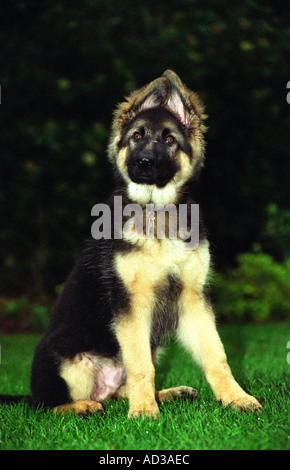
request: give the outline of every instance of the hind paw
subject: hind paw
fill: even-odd
[[[185,386],[177,386],[179,387],[175,387],[167,389],[166,389],[156,392],[156,398],[158,402],[167,401],[178,399],[183,399],[187,398],[192,400],[196,398],[198,394],[197,390],[191,387]]]
[[[56,414],[60,414],[62,416],[72,411],[77,415],[91,414],[99,412],[103,413],[103,408],[101,404],[95,401],[91,400],[78,400],[78,401],[57,406],[52,409],[52,412]]]

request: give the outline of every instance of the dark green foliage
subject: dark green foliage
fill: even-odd
[[[61,0],[46,2],[16,0],[8,3],[1,13],[0,38],[2,46],[0,58],[1,82],[1,172],[0,204],[1,208],[0,249],[2,292],[9,294],[54,293],[55,287],[64,281],[83,242],[90,235],[91,209],[95,203],[105,200],[112,186],[111,172],[106,160],[106,147],[110,129],[111,114],[117,102],[132,90],[159,76],[167,67],[175,70],[189,86],[200,93],[206,104],[209,130],[207,137],[207,163],[197,195],[204,210],[207,226],[221,267],[231,264],[237,253],[247,251],[255,241],[263,244],[270,253],[282,259],[289,250],[289,232],[282,245],[275,234],[267,232],[268,206],[273,203],[283,213],[289,201],[289,144],[290,106],[286,101],[286,86],[289,79],[289,59],[290,35],[287,2],[259,2],[255,0],[236,2],[206,0],[150,1],[141,4],[128,0],[118,2],[85,0],[80,4]]]
[[[212,288],[215,307],[216,312],[220,318],[228,321],[249,320],[260,322],[267,320],[289,319],[290,303],[290,258],[280,264],[274,261],[272,257],[263,253],[245,253],[238,256],[238,266],[224,273],[214,275]]]
[[[0,334],[4,332],[13,333],[21,331],[22,332],[43,332],[47,326],[52,311],[53,305],[51,298],[41,298],[34,300],[26,296],[16,298],[10,298],[0,297]]]

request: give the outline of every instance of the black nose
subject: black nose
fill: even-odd
[[[155,157],[153,153],[149,152],[143,152],[139,154],[136,160],[138,167],[143,170],[150,170],[155,161]]]

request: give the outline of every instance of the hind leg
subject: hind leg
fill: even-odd
[[[196,398],[198,394],[197,390],[191,387],[185,386],[177,386],[179,387],[174,387],[157,391],[155,391],[155,398],[157,403],[178,399],[182,399],[187,398],[192,400]],[[128,399],[128,396],[126,388],[126,384],[122,384],[112,397],[112,398],[117,399],[119,398]],[[159,358],[162,354],[162,347],[157,347],[152,350],[152,360],[153,364],[157,363]]]
[[[75,414],[83,414],[99,412],[103,411],[101,403],[114,394],[117,389],[124,383],[124,368],[120,362],[115,358],[104,358],[103,356],[86,353],[81,353],[70,359],[64,359],[60,367],[60,375],[65,381],[69,391],[70,400],[68,400],[62,404],[53,408],[53,412],[64,414],[73,410]]]
[[[159,403],[164,401],[168,401],[178,399],[182,399],[187,398],[192,399],[192,400],[196,398],[198,394],[197,390],[191,387],[185,386],[177,386],[179,387],[175,387],[162,390],[155,393],[156,401]]]
[[[63,403],[67,403],[70,399],[68,388],[66,382],[58,373],[58,366],[54,354],[47,350],[41,342],[36,349],[31,372],[31,393],[32,391],[31,401],[32,405],[36,407],[40,405],[50,408],[54,407]]]
[[[91,400],[78,400],[78,401],[57,406],[52,409],[52,412],[58,414],[62,415],[62,416],[72,411],[77,415],[92,414],[98,412],[103,412],[103,408],[101,404],[95,401]]]
[[[90,396],[94,383],[91,374],[87,373],[86,368],[77,361],[64,361],[60,370],[60,375],[52,356],[47,355],[37,354],[34,361],[31,382],[33,395],[32,396],[32,401],[34,405],[41,403],[52,409],[52,412],[62,415],[62,416],[71,411],[78,415],[99,412],[103,411],[102,405],[96,401],[91,400]]]
[[[174,387],[157,391],[155,393],[155,398],[158,404],[159,403],[172,400],[188,398],[192,400],[196,398],[198,394],[197,390],[191,387],[185,386],[177,386],[179,387]],[[113,397],[117,399],[122,398],[127,399],[128,397],[126,390],[126,385],[122,385],[116,392]]]

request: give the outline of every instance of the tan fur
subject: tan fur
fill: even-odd
[[[92,414],[98,412],[103,412],[103,408],[101,404],[96,402],[92,400],[80,400],[73,403],[69,403],[58,406],[53,408],[52,411],[54,413],[59,414],[63,416],[68,413],[73,411],[76,415],[88,414]]]
[[[201,290],[197,289],[191,281],[189,277],[184,279],[184,288],[180,300],[180,312],[179,323],[177,333],[179,339],[182,343],[189,351],[197,362],[203,369],[217,399],[222,402],[224,406],[237,402],[246,407],[260,408],[260,405],[255,398],[246,394],[236,382],[228,365],[225,351],[216,329],[214,314],[210,306],[206,303],[204,298],[201,294]]]
[[[144,414],[155,417],[159,413],[159,409],[155,400],[155,387],[154,385],[155,373],[151,358],[150,339],[150,316],[144,304],[139,317],[134,313],[126,317],[122,320],[118,319],[115,328],[117,337],[122,350],[122,355],[127,377],[126,384],[126,391],[128,395],[130,408],[129,409],[129,417],[133,417]]]
[[[64,359],[60,367],[60,375],[65,381],[68,387],[72,401],[87,400],[91,400],[95,398],[97,394],[95,387],[104,367],[108,370],[121,371],[122,364],[119,358],[108,358],[87,352],[78,354],[73,359]],[[103,401],[99,394],[99,400]]]
[[[246,394],[236,382],[227,363],[225,352],[216,329],[214,315],[210,307],[206,304],[202,293],[209,269],[210,256],[207,241],[202,242],[197,250],[189,252],[180,247],[178,251],[178,241],[166,239],[161,242],[156,240],[146,240],[141,250],[116,256],[116,268],[119,275],[128,289],[132,298],[131,312],[116,322],[116,333],[122,349],[124,364],[127,372],[128,394],[130,402],[130,416],[142,413],[142,409],[155,417],[158,412],[154,398],[154,372],[149,343],[150,337],[151,312],[153,308],[152,290],[170,273],[179,274],[183,287],[179,303],[179,323],[177,331],[177,336],[181,343],[190,351],[194,358],[203,369],[217,399],[225,405],[233,404],[233,406],[259,409],[260,405],[255,398]]]
[[[128,195],[132,201],[137,202],[142,205],[148,204],[149,203],[165,205],[176,203],[179,196],[178,192],[183,183],[194,173],[195,166],[197,165],[198,159],[196,158],[193,163],[191,163],[188,156],[180,150],[175,157],[180,163],[180,169],[175,175],[173,180],[167,184],[164,188],[159,188],[153,185],[139,184],[133,183],[129,178],[126,164],[127,148],[124,148],[117,152],[116,161],[120,171],[128,184]],[[195,149],[195,155],[202,152],[195,148],[195,142],[193,141],[192,145]],[[119,134],[115,140],[117,141],[121,138]]]
[[[193,400],[197,397],[198,393],[194,388],[186,386],[177,386],[179,387],[174,387],[157,391],[155,393],[155,398],[157,403],[161,403],[165,401],[170,401],[175,399],[184,398],[189,398]],[[126,389],[126,385],[122,385],[118,390],[113,397],[117,399],[121,398],[125,399],[129,397]]]
[[[131,311],[116,319],[115,329],[118,340],[121,346],[123,360],[127,376],[127,391],[130,403],[129,415],[134,416],[138,414],[142,414],[142,410],[154,416],[158,415],[158,408],[155,400],[154,373],[150,344],[150,335],[154,298],[153,291],[165,279],[167,275],[173,273],[180,276],[182,282],[187,283],[189,275],[196,285],[202,287],[207,274],[209,258],[208,251],[208,242],[202,243],[196,251],[189,252],[183,248],[181,241],[165,239],[161,241],[147,239],[139,251],[116,255],[115,263],[118,274],[123,281],[131,296]]]
[[[130,403],[129,416],[136,416],[143,413],[155,416],[158,414],[159,410],[155,400],[154,378],[155,378],[154,368],[152,363],[150,343],[151,317],[153,302],[153,283],[150,277],[146,277],[142,276],[140,269],[135,271],[133,276],[128,270],[129,277],[125,274],[129,263],[131,268],[130,259],[123,259],[119,257],[116,263],[119,275],[122,271],[122,279],[129,291],[131,296],[131,311],[119,316],[116,320],[115,330],[121,348],[123,361],[127,375],[126,388]]]
[[[203,121],[208,117],[204,113],[204,108],[197,94],[188,89],[180,80],[178,76],[173,71],[167,70],[163,75],[137,91],[132,92],[125,102],[119,104],[114,114],[111,137],[108,148],[108,155],[110,160],[114,161],[118,152],[118,145],[123,130],[126,125],[135,118],[142,109],[142,103],[156,88],[163,89],[163,97],[159,104],[163,106],[168,111],[178,117],[174,112],[170,106],[170,91],[171,87],[169,80],[178,87],[179,91],[183,94],[183,98],[188,108],[189,118],[188,127],[190,131],[190,141],[195,157],[195,164],[198,160],[203,165],[204,155],[204,141],[203,134],[207,131]],[[117,164],[120,164],[120,155],[117,158]],[[123,175],[127,174],[126,168],[122,167],[124,171]],[[121,158],[124,160],[124,153]],[[162,204],[159,200],[157,203]]]
[[[196,398],[198,394],[196,390],[194,388],[186,386],[177,386],[179,387],[175,387],[166,389],[156,392],[155,397],[156,397],[156,401],[159,403],[166,401],[170,401],[174,399],[181,398],[187,398],[194,399]]]
[[[65,359],[62,364],[60,368],[60,376],[65,380],[70,391],[70,395],[73,401],[84,400],[89,400],[91,396],[94,385],[94,380],[93,365],[91,359],[79,353],[73,360]]]
[[[261,407],[257,400],[245,393],[235,380],[228,365],[224,349],[216,329],[213,313],[211,309],[205,302],[201,295],[190,287],[186,286],[183,292],[180,300],[181,304],[181,309],[177,334],[180,341],[189,351],[197,362],[203,369],[207,379],[212,388],[217,400],[221,401],[224,406],[233,404],[235,406],[239,404],[240,407],[258,409]]]
[[[144,414],[155,418],[159,412],[157,403],[184,396],[195,398],[197,393],[192,387],[181,386],[155,392],[155,371],[154,366],[156,351],[151,348],[151,333],[155,326],[153,316],[156,303],[167,316],[166,301],[160,298],[160,288],[170,279],[177,283],[176,297],[170,305],[175,309],[171,326],[176,329],[176,336],[203,369],[216,397],[222,404],[252,410],[262,408],[257,399],[245,393],[235,380],[228,364],[224,349],[216,329],[213,311],[204,296],[204,289],[210,268],[209,242],[203,239],[195,250],[186,249],[182,239],[149,239],[144,231],[139,237],[135,231],[134,220],[130,219],[124,227],[123,238],[132,245],[132,249],[114,254],[115,270],[126,289],[130,300],[130,310],[117,312],[112,328],[120,345],[120,357],[109,360],[83,353],[70,360],[64,360],[60,369],[60,375],[68,385],[73,404],[58,407],[56,411],[62,413],[72,409],[77,413],[101,408],[100,403],[96,403],[96,408],[90,404],[96,382],[96,370],[105,364],[114,367],[125,366],[126,383],[120,381],[112,394],[116,398],[121,397],[129,399],[129,417],[136,417]],[[109,159],[116,165],[126,184],[129,199],[145,208],[146,204],[152,203],[158,205],[178,204],[181,188],[193,175],[198,167],[203,166],[205,145],[203,135],[206,130],[204,109],[197,95],[186,87],[174,72],[167,70],[162,76],[130,95],[125,102],[119,104],[114,115],[111,138],[108,149]],[[154,184],[138,184],[130,180],[127,167],[127,158],[135,128],[126,128],[129,134],[129,144],[120,150],[118,146],[125,128],[134,118],[137,126],[142,124],[142,115],[138,116],[141,111],[160,105],[180,120],[192,150],[188,155],[177,149],[169,157],[177,159],[176,174],[164,187],[158,187]],[[158,322],[164,320],[164,316],[157,314]],[[173,125],[172,134],[180,128]]]
[[[166,78],[160,77],[136,91],[132,92],[125,102],[120,103],[117,108],[114,114],[113,126],[112,130],[114,135],[118,134],[120,130],[124,128],[126,124],[133,120],[136,115],[140,110],[141,104],[148,95],[159,85],[163,89],[166,96],[169,97],[170,90],[169,88],[169,84]],[[109,151],[109,158],[113,159],[116,153]]]

